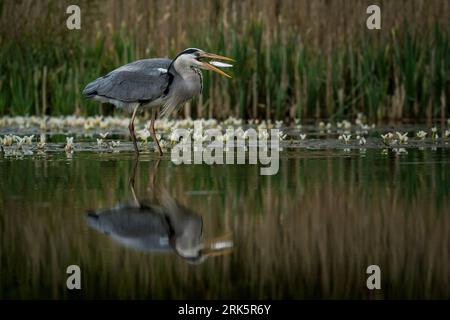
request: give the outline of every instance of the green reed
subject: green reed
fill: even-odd
[[[55,115],[76,113],[81,114],[111,113],[113,109],[105,106],[100,108],[98,103],[84,100],[80,92],[88,82],[123,64],[141,58],[163,55],[173,56],[184,47],[193,46],[228,55],[236,59],[232,81],[207,74],[202,97],[193,101],[190,108],[185,114],[194,117],[211,117],[224,118],[230,116],[249,118],[266,118],[287,120],[295,118],[310,119],[324,118],[341,119],[363,111],[373,121],[409,119],[421,120],[448,117],[445,112],[449,97],[448,86],[450,79],[450,27],[437,23],[426,32],[419,33],[409,23],[383,31],[369,31],[333,45],[316,45],[316,39],[304,36],[295,26],[280,22],[275,24],[253,15],[245,23],[216,21],[206,29],[188,25],[178,41],[169,41],[162,50],[163,43],[153,43],[151,38],[144,43],[139,32],[124,22],[117,28],[102,29],[92,24],[84,27],[89,31],[63,31],[58,34],[24,32],[17,38],[2,34],[0,52],[0,115],[50,114]]]

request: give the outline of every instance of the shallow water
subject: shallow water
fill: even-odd
[[[67,155],[63,150],[65,137],[55,135],[44,151],[35,150],[29,155],[0,155],[0,247],[1,253],[0,298],[126,298],[149,299],[172,298],[339,298],[387,299],[410,298],[449,299],[450,241],[450,150],[447,143],[410,141],[405,154],[383,148],[383,144],[374,135],[363,149],[355,143],[346,145],[332,137],[311,132],[308,140],[285,143],[278,174],[271,176],[260,176],[258,165],[174,165],[166,155],[160,162],[154,152],[145,152],[136,163],[129,143],[123,142],[120,151],[99,150],[91,138],[78,138],[75,153]],[[233,243],[233,249],[200,260],[188,259],[171,247],[170,240],[159,231],[158,246],[153,240],[157,223],[166,231],[168,221],[178,215],[194,230],[200,220],[203,225],[201,241],[205,242],[221,237]],[[82,290],[66,290],[66,267],[79,264],[82,274]],[[366,268],[373,263],[381,267],[381,290],[368,291]],[[149,205],[146,210],[136,209],[136,202]],[[135,176],[134,189],[130,179]]]

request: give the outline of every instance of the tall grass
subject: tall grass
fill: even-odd
[[[141,58],[157,56],[172,56],[186,47],[197,47],[231,56],[237,60],[231,81],[209,75],[205,77],[203,96],[193,101],[184,114],[193,117],[254,117],[286,120],[296,118],[328,118],[337,119],[364,112],[373,120],[429,119],[448,116],[448,103],[450,95],[450,6],[447,1],[382,1],[382,30],[370,31],[365,27],[367,1],[246,1],[242,2],[224,1],[105,1],[86,1],[79,3],[82,10],[82,30],[70,32],[65,26],[67,2],[39,1],[5,2],[0,5],[1,22],[0,27],[0,115],[13,114],[80,114],[111,113],[113,108],[82,100],[81,90],[88,82],[122,64]],[[19,14],[25,15],[27,19],[19,19]]]

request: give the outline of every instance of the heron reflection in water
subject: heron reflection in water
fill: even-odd
[[[139,201],[136,196],[134,185],[137,164],[136,160],[130,182],[130,186],[133,196],[133,201],[121,203],[112,208],[87,212],[87,222],[89,226],[98,231],[106,234],[119,243],[137,250],[153,252],[174,252],[190,263],[201,263],[208,257],[231,253],[233,249],[232,232],[210,240],[203,240],[203,221],[202,217],[173,199],[166,190],[162,190],[159,204],[155,204],[148,201]],[[151,180],[153,186],[157,170],[153,170],[153,176]],[[157,161],[155,168],[159,165]]]

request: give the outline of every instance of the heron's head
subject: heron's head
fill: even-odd
[[[178,54],[174,60],[174,64],[175,68],[179,72],[181,68],[198,68],[202,69],[211,70],[224,76],[231,78],[232,77],[217,67],[232,67],[232,65],[218,61],[212,61],[206,59],[211,59],[227,61],[234,61],[233,59],[223,56],[216,54],[206,52],[200,49],[194,48],[188,48]]]
[[[231,232],[230,232],[222,236],[202,243],[196,247],[188,251],[177,248],[176,253],[184,258],[188,263],[193,264],[198,264],[202,263],[209,257],[226,255],[232,253],[234,245]]]

